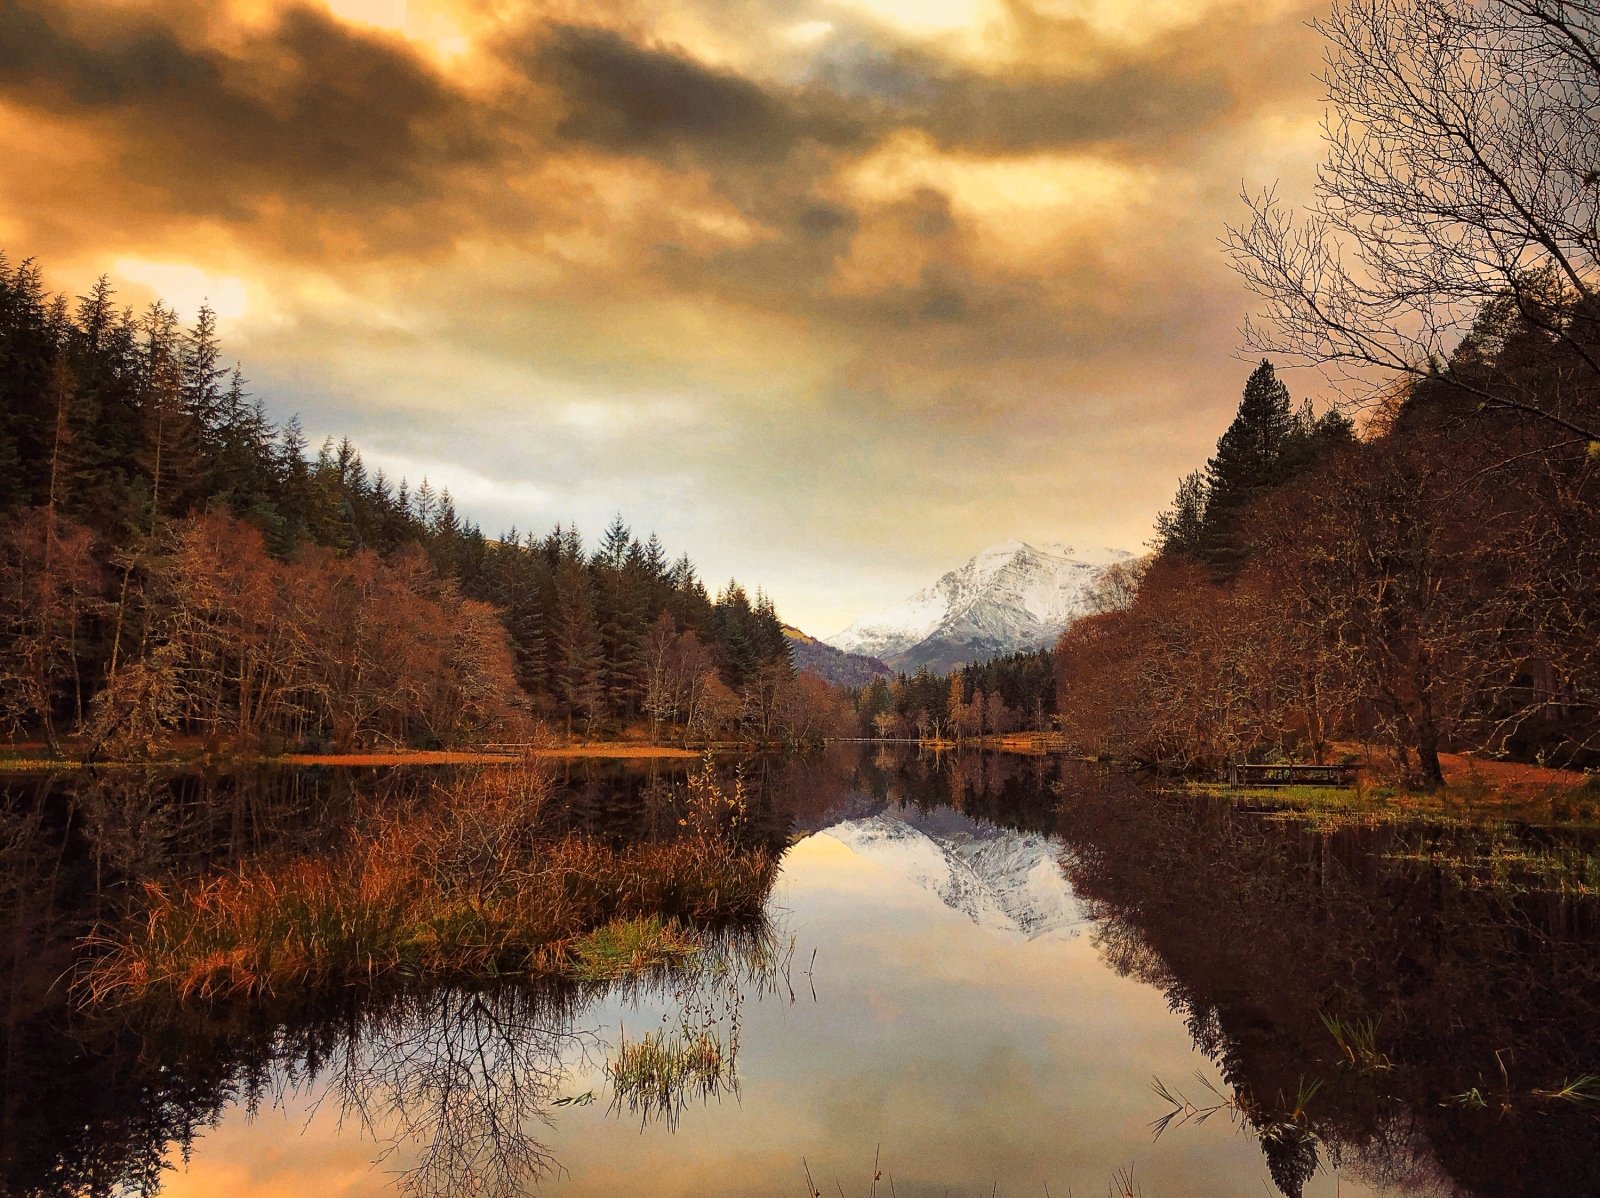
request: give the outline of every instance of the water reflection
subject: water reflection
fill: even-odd
[[[1514,1195],[1600,1192],[1598,1107],[1564,1086],[1600,1067],[1600,918],[1590,901],[1492,886],[1426,864],[1418,840],[1470,834],[1400,828],[1321,830],[1040,758],[851,750],[811,761],[744,763],[753,838],[788,849],[772,905],[786,932],[735,931],[695,968],[623,989],[503,986],[473,992],[412,987],[309,1005],[111,1021],[72,1010],[61,984],[81,929],[139,878],[189,871],[243,852],[306,852],[359,787],[416,785],[411,776],[318,771],[13,781],[0,811],[1,968],[7,989],[0,1130],[0,1192],[20,1194],[286,1192],[593,1195],[628,1192],[802,1194],[801,1158],[825,1190],[864,1177],[879,1146],[898,1193],[1098,1191],[1130,1165],[1145,1195],[1285,1194]],[[682,772],[655,762],[624,768],[568,767],[562,816],[575,829],[616,842],[672,835],[682,804]],[[701,1088],[660,1097],[660,1080],[676,1069]],[[663,1053],[626,1059],[617,1049],[654,1037]],[[702,1051],[699,1065],[672,1062],[672,1048]]]
[[[1080,775],[1069,779],[1060,826],[1068,876],[1095,921],[1097,941],[1113,969],[1159,988],[1226,1081],[1231,1108],[1257,1133],[1279,1191],[1293,1197],[1327,1161],[1397,1193],[1507,1195],[1600,1192],[1597,1107],[1585,1095],[1553,1096],[1565,1083],[1592,1073],[1600,1059],[1600,924],[1592,901],[1499,888],[1415,864],[1417,841],[1440,832],[1396,827],[1321,830],[1194,797],[1152,795],[1127,781]]]

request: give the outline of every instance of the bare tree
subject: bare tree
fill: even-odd
[[[1374,401],[1394,378],[1440,376],[1475,398],[1479,407],[1519,413],[1591,443],[1600,443],[1600,304],[1600,6],[1592,0],[1338,0],[1330,17],[1316,26],[1326,39],[1326,156],[1309,209],[1296,217],[1270,189],[1245,196],[1250,218],[1224,238],[1227,254],[1264,306],[1244,330],[1249,348],[1323,367],[1357,406]],[[1544,332],[1552,356],[1563,366],[1555,386],[1547,376],[1537,391],[1467,369],[1451,353],[1487,305],[1513,303],[1525,321]]]

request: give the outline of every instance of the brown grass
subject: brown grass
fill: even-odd
[[[674,759],[692,759],[701,755],[697,752],[671,746],[618,742],[586,742],[562,745],[542,745],[521,751],[515,750],[468,751],[396,750],[340,753],[288,754],[270,759],[276,763],[301,766],[385,766],[508,763],[531,758]]]
[[[100,951],[79,977],[80,995],[91,1005],[169,998],[181,1002],[263,997],[404,978],[471,981],[510,976],[596,977],[621,943],[641,969],[665,965],[682,956],[689,928],[760,914],[776,868],[770,852],[739,848],[717,811],[693,812],[679,839],[614,848],[583,835],[548,833],[542,811],[552,790],[544,771],[529,762],[513,769],[488,769],[435,786],[426,803],[404,813],[374,812],[334,852],[283,862],[260,861],[177,885],[149,885],[128,920],[91,938]],[[718,790],[701,788],[695,801],[703,807],[727,802]]]

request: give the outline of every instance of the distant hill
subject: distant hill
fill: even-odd
[[[783,630],[790,643],[796,668],[813,672],[833,684],[855,687],[864,685],[874,677],[888,675],[894,672],[885,663],[871,656],[846,652],[814,638],[791,626],[785,624]]]
[[[1085,613],[1088,593],[1108,566],[1133,559],[1130,552],[1112,549],[1084,549],[1058,544],[1033,545],[1011,540],[986,549],[924,590],[881,612],[861,619],[828,640],[832,646],[847,653],[871,656],[909,674],[924,666],[937,673],[1008,653],[1048,646],[1072,620]]]

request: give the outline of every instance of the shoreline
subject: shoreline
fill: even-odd
[[[559,760],[697,760],[705,755],[705,750],[668,745],[618,741],[547,745],[522,751],[389,749],[330,753],[309,753],[216,755],[183,753],[149,760],[104,760],[92,762],[92,768],[120,769],[141,768],[183,768],[204,765],[230,766],[255,765],[307,767],[357,767],[508,764],[527,758]],[[79,756],[50,756],[42,745],[0,745],[0,773],[33,773],[89,768],[91,764]]]
[[[1311,784],[1283,786],[1230,786],[1221,782],[1190,780],[1181,783],[1184,790],[1217,795],[1235,801],[1299,814],[1305,818],[1340,822],[1427,821],[1467,824],[1519,822],[1548,827],[1600,828],[1600,776],[1579,771],[1495,760],[1462,753],[1442,753],[1445,786],[1434,792],[1407,790],[1391,782],[1365,777],[1355,786],[1334,787]]]

